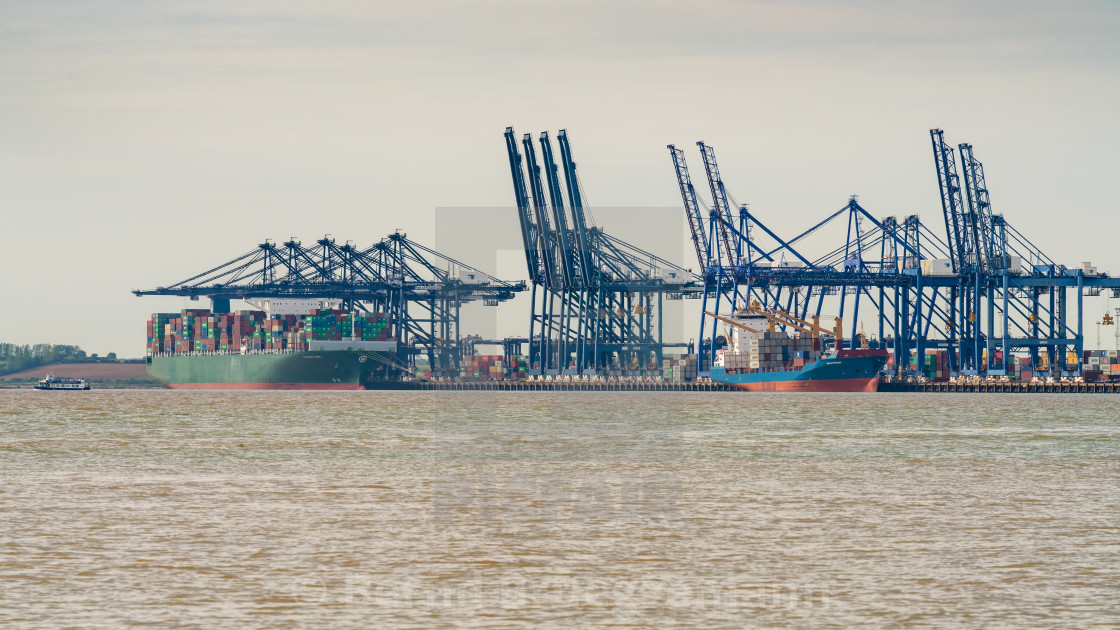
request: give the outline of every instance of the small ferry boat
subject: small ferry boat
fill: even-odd
[[[47,377],[40,380],[34,389],[43,390],[89,390],[90,388],[88,381],[84,379],[64,378],[56,378],[53,373],[48,373]]]

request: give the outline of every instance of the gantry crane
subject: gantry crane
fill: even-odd
[[[1095,295],[1105,289],[1120,290],[1120,281],[1088,269],[1067,268],[1056,263],[1002,217],[993,212],[983,168],[970,143],[951,147],[940,128],[930,130],[944,231],[922,223],[918,216],[874,218],[852,197],[846,206],[792,239],[784,240],[766,228],[756,215],[741,205],[737,222],[730,215],[732,204],[710,146],[700,142],[713,199],[707,231],[709,249],[698,254],[698,260],[707,259],[704,318],[721,322],[720,301],[739,301],[743,294],[759,299],[765,309],[778,308],[808,322],[812,305],[819,316],[826,297],[835,296],[841,318],[851,321],[850,344],[879,344],[892,348],[901,369],[915,353],[918,365],[928,348],[949,351],[951,373],[1005,374],[1012,350],[1050,357],[1054,373],[1075,373],[1077,365],[1066,365],[1065,354],[1080,354],[1083,344],[1082,295]],[[820,256],[806,256],[803,247],[808,237],[846,216],[848,228],[838,247]],[[687,176],[682,152],[670,145],[676,179],[691,227],[701,207]],[[879,336],[873,340],[859,335],[868,303],[877,318]],[[702,330],[703,347],[715,353],[715,326]],[[754,239],[755,229],[776,243],[760,249]],[[1076,320],[1071,319],[1070,293],[1076,294]],[[782,327],[797,327],[786,319]]]
[[[519,218],[524,224],[536,223],[535,239],[524,239],[524,246],[537,252],[526,256],[527,264],[539,258],[537,267],[528,267],[533,285],[529,340],[534,374],[594,374],[602,370],[616,369],[644,373],[659,371],[665,348],[683,347],[687,344],[664,342],[662,316],[663,300],[701,296],[701,283],[688,271],[588,224],[586,208],[567,131],[558,131],[561,165],[555,165],[549,136],[542,132],[540,140],[549,194],[546,198],[530,135],[523,137],[524,161],[513,137],[513,128],[506,128],[506,144],[511,166]],[[565,207],[557,170],[563,170],[569,204]],[[524,195],[524,169],[528,170],[530,195]],[[527,211],[531,202],[535,218]]]
[[[364,249],[327,236],[306,247],[294,237],[279,246],[268,240],[241,256],[182,281],[154,289],[132,291],[136,296],[180,296],[195,299],[210,297],[215,312],[229,312],[231,301],[268,298],[337,299],[348,310],[388,313],[398,342],[398,359],[395,364],[414,372],[416,355],[427,355],[435,373],[443,376],[459,373],[460,309],[465,303],[478,302],[495,306],[527,288],[525,282],[502,281],[410,239],[399,231]]]

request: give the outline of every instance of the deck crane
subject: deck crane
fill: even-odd
[[[671,144],[667,146],[670,151],[682,196],[686,217],[690,228],[691,234],[701,272],[707,268],[710,255],[708,235],[704,231],[704,218],[700,208],[697,196],[689,174],[684,151]]]
[[[835,347],[840,348],[843,342],[842,325],[842,318],[837,318],[833,330],[822,328],[819,324],[819,317],[814,316],[813,322],[808,322],[780,309],[763,309],[758,302],[754,302],[745,309],[745,312],[759,315],[767,319],[770,323],[771,331],[776,326],[788,327],[810,335],[815,338],[824,335],[833,337],[835,341]],[[706,310],[704,314],[728,325],[759,335],[760,331],[735,320]]]
[[[730,326],[741,329],[754,334],[759,334],[762,332],[739,322],[738,322],[730,318],[719,315],[705,310],[705,314],[713,318]]]
[[[713,148],[700,141],[696,143],[700,149],[713,198],[714,207],[712,211],[718,218],[719,229],[725,257],[725,266],[737,266],[739,262],[739,255],[740,247],[732,247],[729,231],[729,226],[735,225],[727,194],[719,172]]]
[[[773,308],[767,309],[762,308],[758,302],[754,302],[747,307],[746,311],[763,316],[778,325],[791,327],[802,332],[811,334],[815,337],[823,335],[832,336],[838,340],[837,348],[842,337],[842,318],[836,318],[835,328],[831,331],[819,326],[819,316],[814,316],[812,322],[804,320],[782,310]]]

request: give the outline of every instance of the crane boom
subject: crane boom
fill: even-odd
[[[820,327],[819,324],[807,321],[797,317],[788,312],[773,308],[768,311],[777,316],[782,317],[802,326],[809,328],[811,332],[823,333],[827,333],[828,331]]]
[[[976,244],[977,240],[969,213],[965,210],[962,198],[960,182],[956,167],[953,148],[944,141],[944,131],[933,128],[930,132],[938,178],[941,200],[946,227],[953,270],[957,273],[963,273],[975,266]]]
[[[522,165],[522,159],[517,146],[513,128],[508,126],[504,133],[511,170],[518,215],[522,234],[528,273],[530,278],[536,283],[540,278],[541,271],[536,239],[536,228],[530,210],[530,204],[527,193]]]
[[[963,142],[959,147],[970,215],[975,218],[976,230],[980,246],[978,250],[979,263],[984,271],[990,271],[997,266],[996,260],[1002,257],[997,245],[989,195],[985,180],[982,163],[975,158],[972,145]],[[999,269],[1006,265],[1005,261],[998,264]]]
[[[705,314],[712,317],[717,320],[734,327],[742,329],[752,333],[759,334],[762,332],[734,320],[711,312],[705,311]]]
[[[569,239],[572,234],[568,227],[562,192],[557,174],[558,168],[554,161],[551,143],[547,132],[542,132],[539,139],[544,163],[545,176],[548,184],[549,195],[551,200],[553,217],[556,225],[556,235],[558,240],[560,263],[565,285],[570,288],[576,285],[577,273],[574,266],[579,257],[574,257]]]
[[[668,147],[672,158],[683,200],[685,213],[691,232],[691,236],[696,252],[698,262],[701,270],[707,269],[708,263],[706,253],[708,249],[708,237],[704,231],[704,220],[700,209],[696,192],[691,180],[686,161],[684,151],[671,144]]]
[[[578,241],[581,258],[580,268],[583,275],[584,286],[591,286],[595,279],[591,277],[593,268],[593,250],[586,221],[582,196],[576,171],[576,165],[572,158],[571,148],[566,130],[560,129],[557,135],[561,153],[561,159],[574,223]]]
[[[726,258],[726,265],[738,265],[738,260],[735,251],[732,247],[728,227],[734,224],[734,220],[724,185],[720,176],[713,148],[701,142],[696,142],[700,148],[704,163],[706,172],[713,198],[714,209],[719,219],[720,234]]]
[[[557,273],[555,238],[555,233],[550,224],[546,199],[544,195],[540,177],[540,169],[536,161],[535,149],[530,134],[525,134],[523,140],[530,182],[530,187],[532,203],[536,215],[538,227],[538,239],[540,246],[546,284],[551,289],[559,288]]]
[[[818,324],[809,322],[792,315],[792,314],[776,309],[762,309],[756,302],[748,306],[747,310],[765,317],[778,324],[792,327],[800,331],[816,335],[827,335],[839,337],[840,335],[836,331],[832,331],[822,328]]]

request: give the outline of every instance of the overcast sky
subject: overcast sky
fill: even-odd
[[[1087,260],[1120,275],[1120,192],[1115,184],[1120,142],[1120,6],[1113,2],[502,2],[23,2],[0,0],[0,169],[2,341],[80,344],[90,352],[142,356],[146,316],[184,306],[178,298],[135,298],[128,291],[172,283],[232,258],[265,239],[334,237],[368,244],[399,227],[421,241],[435,238],[435,208],[511,206],[513,197],[501,132],[569,129],[586,193],[601,223],[610,225],[611,207],[679,207],[680,200],[665,144],[686,147],[695,178],[703,180],[695,141],[714,145],[728,189],[772,227],[792,235],[843,205],[852,193],[876,216],[918,214],[935,226],[941,214],[927,130],[941,126],[952,144],[969,141],[984,164],[994,208],[1055,258],[1071,266]]]

